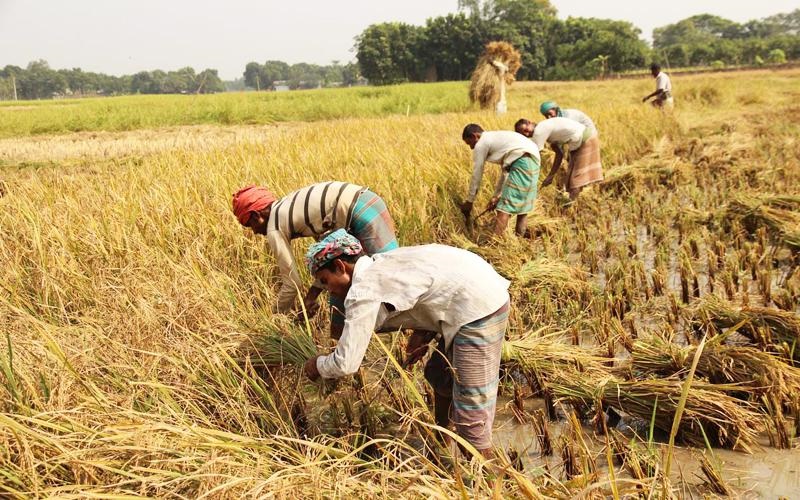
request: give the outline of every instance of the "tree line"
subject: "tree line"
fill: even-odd
[[[191,66],[168,72],[160,70],[139,72],[133,75],[116,76],[84,71],[79,68],[54,70],[43,60],[30,62],[26,68],[8,65],[0,70],[0,99],[39,99],[67,95],[118,95],[123,94],[212,93],[226,90],[215,69],[206,69],[198,73]]]
[[[458,0],[458,12],[428,19],[423,27],[396,22],[372,24],[355,38],[356,63],[321,65],[304,63],[292,64],[277,60],[247,63],[241,79],[223,83],[215,69],[206,69],[198,73],[191,66],[172,71],[143,71],[133,75],[115,76],[83,71],[79,68],[55,70],[42,60],[32,62],[25,68],[9,65],[0,70],[0,99],[38,99],[64,95],[117,95],[121,94],[206,93],[243,89],[272,90],[279,86],[296,89],[351,85],[363,78],[374,84],[468,79],[486,43],[495,40],[509,41],[521,52],[523,64],[516,77],[522,80],[589,79],[643,68],[652,61],[671,67],[746,65],[783,62],[800,59],[800,10],[741,23],[710,14],[696,15],[654,30],[652,47],[640,38],[641,31],[629,21],[575,17],[559,20],[555,9],[548,0]]]
[[[694,16],[654,30],[652,48],[640,38],[641,31],[630,22],[605,19],[573,17],[563,20],[556,18],[556,9],[546,0],[460,0],[458,13],[428,19],[423,27],[396,22],[372,24],[356,38],[356,53],[361,72],[372,84],[386,84],[409,81],[463,80],[468,78],[486,42],[497,40],[508,40],[522,53],[523,65],[517,75],[518,79],[533,80],[587,79],[642,68],[651,61],[671,66],[726,65],[758,65],[767,62],[779,63],[800,58],[800,10],[751,21],[742,24],[709,14]]]

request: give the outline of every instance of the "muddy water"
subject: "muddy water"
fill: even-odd
[[[721,464],[722,476],[729,487],[735,490],[737,495],[743,498],[776,498],[800,499],[800,446],[790,450],[779,450],[769,447],[767,442],[762,442],[760,448],[749,454],[722,449],[714,449],[714,455]],[[551,457],[540,457],[538,440],[531,424],[520,424],[510,410],[510,400],[499,400],[493,434],[495,444],[505,450],[513,447],[521,456],[526,472],[544,468],[557,477],[562,477],[558,440],[564,425],[564,421],[553,422],[548,426],[554,451]],[[671,483],[682,491],[678,494],[700,498],[709,492],[703,485],[705,479],[701,471],[697,455],[704,450],[691,448],[675,447]],[[595,436],[592,429],[585,426],[583,430],[591,451],[595,453],[599,475],[608,474],[602,437]],[[529,412],[544,406],[541,399],[526,400],[525,409]],[[616,467],[616,477],[627,477],[625,472]],[[662,450],[666,450],[665,443],[656,443]]]

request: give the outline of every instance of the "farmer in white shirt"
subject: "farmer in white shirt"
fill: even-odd
[[[566,149],[569,155],[567,178],[565,189],[569,194],[570,200],[574,201],[578,196],[585,186],[603,180],[602,166],[600,156],[600,144],[597,133],[577,121],[562,117],[554,117],[535,124],[524,118],[517,121],[514,129],[519,133],[530,138],[540,151],[548,142],[555,153],[553,165],[549,174],[542,183],[542,188],[550,185],[561,165]]]
[[[555,101],[545,101],[540,104],[540,112],[546,119],[560,117],[569,118],[582,124],[594,134],[598,134],[598,131],[592,119],[582,111],[575,109],[561,109]]]
[[[663,72],[658,64],[652,64],[650,68],[652,76],[656,79],[656,90],[642,99],[643,102],[647,102],[651,98],[655,97],[652,102],[653,106],[661,108],[665,107],[671,109],[674,105],[671,82],[669,76]]]
[[[525,236],[527,227],[527,214],[533,210],[537,195],[540,161],[539,150],[529,141],[515,132],[507,131],[484,131],[479,124],[469,124],[463,130],[462,139],[473,151],[473,172],[467,198],[461,205],[461,212],[469,219],[481,183],[485,161],[499,164],[501,168],[494,194],[486,208],[496,210],[494,234],[503,235],[512,214],[517,216],[515,231],[518,236]]]
[[[329,355],[310,358],[304,366],[308,378],[337,378],[356,372],[361,364],[374,331],[415,330],[407,346],[408,362],[414,363],[425,354],[434,335],[440,336],[439,351],[448,357],[434,356],[425,368],[425,375],[435,390],[435,415],[438,426],[447,427],[451,418],[457,432],[485,456],[491,457],[491,434],[496,402],[502,344],[507,323],[509,306],[508,281],[502,277],[483,258],[465,250],[436,244],[400,248],[381,254],[363,257],[360,242],[343,230],[338,230],[311,246],[305,257],[311,274],[333,294],[345,297],[345,327],[336,349]]]

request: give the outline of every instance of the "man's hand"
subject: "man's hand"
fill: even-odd
[[[464,201],[460,206],[460,209],[463,215],[468,218],[470,215],[473,209],[473,202],[468,201]]]
[[[417,331],[415,330],[410,337],[406,347],[406,357],[405,366],[408,367],[412,366],[422,358],[428,352],[428,345],[435,336],[437,332],[423,331]]]
[[[317,355],[307,360],[304,366],[304,371],[307,377],[312,381],[316,381],[320,376],[320,375],[317,369],[317,359],[321,356]]]
[[[488,202],[487,207],[487,211],[490,210],[494,210],[499,202],[500,196],[495,196]]]
[[[542,184],[542,187],[546,187],[550,185],[553,181],[554,177],[553,176],[549,176],[547,177],[546,177]]]
[[[648,95],[648,97],[644,97],[642,100],[643,104],[645,101],[646,103],[649,97]]]

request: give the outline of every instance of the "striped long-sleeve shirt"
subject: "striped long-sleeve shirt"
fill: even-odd
[[[356,201],[365,188],[359,185],[335,181],[313,184],[290,193],[273,204],[267,226],[267,240],[276,259],[281,281],[277,309],[281,312],[286,312],[292,308],[298,295],[302,288],[299,272],[292,251],[290,241],[295,238],[304,237],[318,238],[322,233],[332,230],[349,227],[353,209]]]

